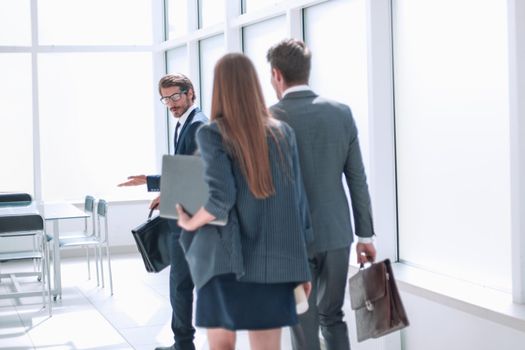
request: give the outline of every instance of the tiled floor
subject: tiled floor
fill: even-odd
[[[171,309],[168,294],[168,268],[158,274],[147,274],[138,254],[114,255],[112,261],[114,289],[114,296],[110,295],[106,280],[106,288],[97,287],[95,278],[87,281],[87,270],[85,260],[76,258],[62,259],[63,298],[54,303],[52,318],[48,316],[47,309],[42,308],[42,297],[31,297],[16,299],[0,299],[0,349],[5,350],[39,349],[52,350],[95,349],[124,349],[153,350],[156,346],[173,344],[170,326]],[[205,330],[198,328],[196,336],[196,349],[203,350],[208,348]],[[246,332],[240,332],[237,342],[237,349],[249,349]],[[289,332],[285,328],[282,339],[282,350],[290,350]],[[40,288],[34,277],[23,284],[23,288]],[[3,273],[15,267],[11,263],[0,265]],[[3,279],[0,288],[0,293],[5,292],[9,281]],[[27,268],[31,270],[31,264],[27,264]]]

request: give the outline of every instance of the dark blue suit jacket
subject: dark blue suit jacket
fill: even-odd
[[[208,118],[204,114],[199,108],[195,108],[188,117],[180,132],[180,134],[174,154],[191,155],[195,153],[197,149],[197,145],[195,136],[198,128],[203,124],[208,122]],[[153,175],[151,176],[147,176],[147,187],[149,192],[160,192],[160,183],[161,175]],[[175,233],[180,234],[180,227],[178,227],[176,220],[169,220],[170,227]]]
[[[197,130],[200,126],[209,120],[199,108],[195,108],[188,117],[180,132],[179,140],[176,147],[174,154],[193,155],[197,149],[197,145],[195,137]],[[147,188],[149,192],[160,192],[160,175],[152,175],[147,177]]]

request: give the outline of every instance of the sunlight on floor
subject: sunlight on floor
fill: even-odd
[[[169,268],[158,274],[147,274],[139,256],[134,254],[123,254],[112,257],[114,288],[114,296],[110,295],[106,280],[106,288],[97,287],[96,276],[88,280],[85,260],[78,258],[67,258],[62,260],[62,273],[63,297],[53,304],[53,316],[49,318],[47,310],[43,306],[41,297],[31,297],[15,299],[0,299],[0,349],[6,350],[39,349],[65,350],[124,349],[152,350],[157,346],[167,346],[174,343],[170,326],[171,310],[168,287]],[[195,343],[197,349],[204,350],[208,348],[206,329],[197,329]],[[248,337],[246,332],[238,332],[237,349],[249,349]],[[2,272],[21,268],[31,270],[32,264],[15,265],[10,263],[2,265]],[[283,350],[290,349],[289,333],[287,329],[283,333]],[[0,293],[10,290],[6,279],[0,286]],[[24,284],[24,288],[38,287],[37,280]]]

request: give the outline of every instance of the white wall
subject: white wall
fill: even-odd
[[[108,202],[108,225],[110,245],[117,252],[132,252],[137,251],[135,245],[131,232],[131,229],[136,227],[146,221],[149,210],[149,200],[143,200],[139,201],[119,202]],[[32,239],[27,237],[21,238],[4,238],[0,247],[0,251],[7,251],[31,249]],[[60,220],[59,225],[60,232],[64,232],[82,230],[84,226],[83,219]],[[83,256],[83,250],[76,248],[69,248],[61,255],[66,256],[78,255]],[[46,230],[48,234],[53,235],[53,227],[52,223],[46,223]],[[78,204],[79,209],[82,209],[82,204]],[[158,211],[153,214],[158,214]]]
[[[471,349],[482,350],[493,350],[497,349],[514,350],[523,350],[525,346],[525,330],[519,331],[440,304],[428,300],[408,293],[401,293],[411,324],[406,330],[402,331],[402,349],[407,350],[467,350]],[[361,348],[353,348],[357,350]]]
[[[447,284],[447,277],[431,279],[427,273],[419,276],[407,274],[405,269],[396,264],[394,268],[403,303],[409,319],[410,324],[407,328],[378,339],[367,340],[361,343],[356,343],[355,322],[354,312],[350,307],[349,297],[345,299],[344,311],[346,320],[348,324],[352,350],[469,350],[473,349],[480,350],[525,350],[525,306],[513,305],[510,296],[506,297],[506,293],[487,290],[469,283],[460,282],[456,285],[452,282]],[[501,307],[507,314],[499,314],[493,310],[495,305]],[[471,303],[475,300],[486,300],[483,306],[476,306]],[[456,298],[447,295],[442,291],[448,289],[450,294],[455,294]],[[350,274],[356,273],[357,268],[351,267]],[[418,280],[412,284],[407,283],[410,278]],[[491,293],[495,296],[489,301]],[[431,288],[432,284],[439,288]],[[426,284],[427,288],[422,287]]]

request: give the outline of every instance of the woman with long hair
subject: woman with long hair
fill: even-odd
[[[202,126],[197,133],[197,140],[205,167],[205,179],[210,189],[208,202],[191,217],[178,204],[179,224],[183,229],[182,242],[197,290],[196,325],[207,328],[210,349],[233,350],[235,346],[235,330],[248,330],[251,348],[257,350],[280,350],[281,327],[298,324],[293,289],[301,284],[308,295],[311,287],[306,245],[311,238],[309,214],[299,167],[297,149],[294,133],[288,125],[273,118],[266,107],[255,69],[252,63],[245,55],[236,53],[223,56],[215,66],[210,124]],[[228,220],[225,227],[209,225],[215,219]]]

